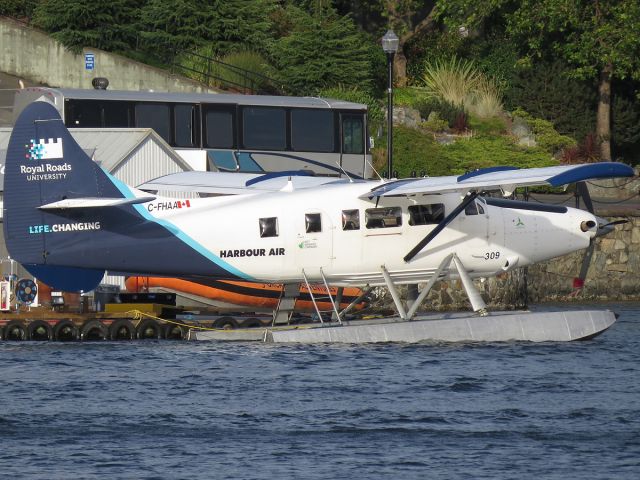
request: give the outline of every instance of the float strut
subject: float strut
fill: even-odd
[[[453,260],[466,293],[471,303],[474,312],[478,312],[482,316],[489,315],[486,309],[486,305],[477,289],[475,287],[468,273],[465,269],[462,263],[457,256],[458,255],[453,254]]]
[[[389,274],[384,265],[382,265],[381,270],[386,283],[388,289],[393,299],[398,312],[401,319],[406,320],[407,318],[406,313],[394,284],[393,283]]]
[[[411,319],[429,292],[444,270],[449,267],[450,264],[453,257],[453,253],[445,257],[437,269],[431,277],[427,284],[420,292],[420,293],[413,303],[410,309],[407,314],[407,320]]]

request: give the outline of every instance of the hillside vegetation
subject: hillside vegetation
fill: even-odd
[[[494,165],[540,166],[563,162],[620,160],[634,165],[640,163],[640,27],[640,3],[636,0],[541,0],[535,3],[512,0],[489,0],[481,5],[467,0],[447,0],[390,2],[385,0],[160,0],[6,0],[0,3],[0,14],[16,17],[46,31],[73,51],[94,47],[123,54],[161,67],[182,69],[195,79],[216,86],[239,82],[238,74],[215,65],[211,58],[252,72],[252,88],[294,95],[322,95],[369,104],[376,166],[385,169],[386,59],[379,41],[389,27],[399,35],[399,49],[394,58],[396,106],[417,110],[421,119],[406,127],[399,122],[394,131],[394,165],[400,175],[457,173],[476,168]]]

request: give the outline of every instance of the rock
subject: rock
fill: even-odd
[[[399,106],[401,107],[394,107],[393,116],[393,124],[404,125],[411,128],[417,128],[419,123],[422,121],[419,111],[413,108],[409,107]]]

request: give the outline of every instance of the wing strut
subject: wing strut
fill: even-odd
[[[429,243],[450,223],[472,202],[473,202],[478,195],[477,191],[473,191],[468,193],[462,202],[448,215],[427,235],[404,257],[404,262],[409,262]]]

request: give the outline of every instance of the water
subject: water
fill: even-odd
[[[316,479],[502,479],[525,478],[564,479],[640,479],[640,303],[612,305],[622,316],[609,331],[589,342],[535,344],[523,343],[446,345],[290,346],[238,343],[148,341],[125,343],[0,343],[0,478],[85,479],[272,479],[293,478]]]

